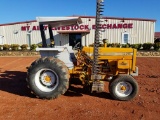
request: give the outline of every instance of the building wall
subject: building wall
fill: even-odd
[[[105,38],[106,39],[108,39],[109,43],[122,43],[122,34],[125,33],[129,33],[129,43],[133,44],[138,43],[145,43],[149,42],[153,43],[154,41],[155,22],[147,20],[148,21],[138,20],[130,20],[128,19],[123,21],[122,19],[107,19],[103,19],[102,26],[103,24],[105,29],[102,29],[102,35],[101,40]],[[35,21],[31,22],[25,22],[21,23],[4,25],[0,25],[0,36],[5,36],[1,39],[3,39],[3,44],[28,44],[27,38],[27,34],[30,34],[31,38],[31,44],[36,44],[41,43],[41,39],[40,32],[37,27],[38,25],[39,24]],[[90,33],[89,34],[85,33],[82,33],[82,45],[88,45],[93,43],[94,41],[94,37],[95,29],[93,29],[93,25],[95,24],[95,18],[84,17],[82,20],[83,21],[82,25],[87,26],[81,29],[85,31],[88,27],[90,29]],[[60,45],[68,46],[69,44],[69,34],[60,34],[56,31],[63,30],[63,29],[61,26],[59,30],[53,30],[53,33],[55,37],[55,44],[58,45],[62,44]],[[110,25],[111,23],[112,27],[114,24],[129,24],[131,25],[130,28],[107,28],[107,24]],[[49,38],[48,29],[44,32],[46,32],[47,43],[49,44]],[[27,26],[29,26],[28,28],[27,30]],[[79,31],[81,30],[79,29],[78,29]]]
[[[160,38],[160,32],[155,32],[155,36],[154,37],[155,39]]]
[[[126,33],[125,32],[129,33],[129,39],[131,44],[140,43],[144,43],[149,42],[153,43],[154,39],[155,23],[156,22],[148,21],[143,21],[129,20],[125,20],[125,23],[133,23],[133,28],[114,29],[105,29],[104,33],[103,31],[102,34],[102,39],[106,38],[107,40],[108,38],[109,43],[122,43],[122,33]],[[122,23],[121,20],[116,20],[110,19],[106,22],[102,22],[105,24],[120,24]],[[90,34],[87,35],[87,40],[89,40],[89,43],[93,43],[94,39],[94,30],[91,30]],[[94,24],[95,21],[96,20],[92,19],[90,24]]]

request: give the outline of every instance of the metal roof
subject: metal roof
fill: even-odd
[[[111,19],[124,20],[130,20],[143,21],[149,21],[156,22],[156,20],[154,19],[138,18],[131,18],[117,17],[103,17],[103,19]],[[0,26],[4,26],[17,24],[21,24],[33,22],[38,22],[35,20],[30,20],[28,21],[16,22],[10,23],[0,24]],[[82,16],[74,15],[69,17],[74,17],[87,18],[95,18],[95,16]]]
[[[52,27],[66,26],[69,25],[81,24],[82,22],[81,18],[79,17],[36,17],[37,22],[41,23],[39,24],[50,25]]]

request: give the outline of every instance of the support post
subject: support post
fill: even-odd
[[[38,25],[40,26],[40,30],[42,41],[42,46],[43,48],[47,47],[46,39],[45,35],[44,28],[43,24]]]
[[[50,41],[50,47],[54,47],[55,44],[53,35],[52,28],[49,24],[48,28],[49,28]]]

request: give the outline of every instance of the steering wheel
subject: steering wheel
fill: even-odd
[[[79,42],[77,43],[76,44],[73,48],[73,50],[77,50],[81,48],[79,46],[77,46],[81,43]]]

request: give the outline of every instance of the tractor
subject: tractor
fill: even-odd
[[[70,78],[74,77],[79,78],[83,86],[83,89],[90,92],[104,92],[104,81],[109,81],[109,90],[110,94],[114,99],[123,101],[127,101],[133,99],[137,95],[138,91],[138,85],[136,81],[132,76],[138,76],[138,68],[136,65],[136,54],[137,50],[132,48],[111,48],[107,47],[107,40],[105,39],[101,40],[101,33],[100,24],[102,21],[102,14],[103,10],[104,2],[103,0],[96,0],[96,20],[95,24],[96,26],[94,43],[92,47],[84,46],[80,48],[75,46],[73,49],[71,46],[56,46],[54,42],[54,38],[52,30],[52,27],[66,26],[69,25],[81,24],[82,22],[81,18],[77,17],[37,17],[37,21],[39,22],[40,30],[42,41],[42,48],[35,49],[40,52],[41,58],[36,60],[28,67],[27,76],[27,82],[29,87],[33,94],[35,94],[38,98],[47,99],[53,99],[65,93],[69,87]],[[47,46],[44,28],[45,25],[48,25],[48,29],[51,43],[50,47]],[[100,43],[103,41],[103,44]]]

